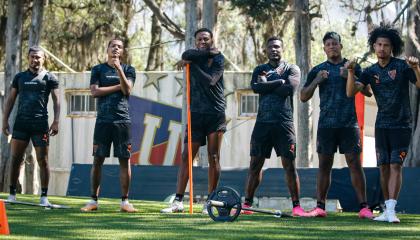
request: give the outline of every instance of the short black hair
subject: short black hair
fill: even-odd
[[[328,39],[332,39],[337,40],[341,45],[341,37],[338,33],[332,31],[325,33],[325,34],[323,38],[323,41],[324,45],[325,43]]]
[[[401,37],[401,33],[389,23],[383,23],[379,26],[377,26],[369,33],[368,43],[370,47],[371,52],[374,52],[374,48],[373,46],[376,42],[378,38],[386,38],[390,40],[392,47],[392,52],[394,56],[399,56],[403,51],[404,47],[404,43]]]
[[[123,49],[124,47],[124,41],[122,39],[118,38],[115,38],[111,39],[108,43],[107,48],[109,48],[109,47],[113,41],[121,41],[123,44]]]
[[[30,47],[28,51],[28,55],[32,52],[42,52],[44,55],[45,57],[45,53],[44,51],[41,47],[37,46],[34,46]]]
[[[194,37],[196,37],[198,33],[203,32],[207,32],[209,33],[211,38],[213,38],[213,34],[211,30],[207,28],[201,28],[197,30],[196,30],[194,34]]]
[[[277,40],[280,41],[283,47],[283,40],[280,38],[276,36],[271,36],[273,37],[269,37],[266,42],[266,46],[267,45],[272,41],[273,41]]]

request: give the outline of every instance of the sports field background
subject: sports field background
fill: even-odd
[[[272,216],[259,214],[248,216],[241,215],[235,222],[227,223],[214,223],[208,216],[200,214],[202,204],[195,204],[196,213],[191,216],[187,213],[163,215],[158,212],[167,204],[162,202],[140,201],[130,200],[139,209],[139,213],[131,214],[119,212],[119,199],[100,199],[100,207],[97,212],[87,213],[81,213],[78,209],[86,203],[87,198],[57,197],[49,196],[51,203],[69,205],[72,209],[56,209],[48,210],[38,207],[15,205],[7,206],[7,212],[11,236],[0,235],[0,239],[154,239],[273,239],[356,239],[360,240],[371,239],[420,239],[420,215],[400,214],[401,224],[382,223],[357,218],[357,213],[342,213],[330,214],[326,219],[304,218],[276,218]],[[24,195],[18,195],[18,200],[23,201],[37,202],[40,196]],[[5,199],[8,194],[0,192],[0,198]]]

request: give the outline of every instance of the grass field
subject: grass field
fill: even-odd
[[[240,216],[234,223],[215,223],[207,216],[197,213],[191,216],[187,213],[164,215],[158,211],[167,204],[161,202],[139,201],[131,201],[139,209],[139,213],[129,214],[119,212],[119,199],[100,199],[100,210],[92,213],[83,213],[78,210],[86,202],[86,198],[60,197],[49,197],[50,201],[57,204],[63,204],[73,207],[69,209],[61,209],[47,210],[42,208],[18,205],[7,206],[7,212],[11,236],[0,236],[0,239],[149,239],[155,240],[160,239],[266,239],[355,239],[361,240],[405,239],[420,239],[420,215],[399,214],[402,223],[398,224],[381,223],[358,219],[356,213],[344,213],[330,214],[326,219],[290,218],[276,218],[272,216],[259,214],[248,216]],[[37,202],[39,196],[19,195],[17,200]],[[195,205],[196,212],[200,212],[202,205]],[[0,198],[6,198],[7,194],[0,194]]]

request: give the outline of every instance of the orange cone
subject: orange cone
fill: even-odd
[[[0,200],[0,235],[9,235],[10,233],[9,228],[6,211],[5,205],[4,201]]]

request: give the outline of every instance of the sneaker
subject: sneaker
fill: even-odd
[[[292,215],[294,216],[303,217],[307,217],[308,215],[301,206],[297,206],[293,208],[292,211]]]
[[[85,205],[85,206],[81,208],[81,211],[85,212],[96,211],[98,208],[98,202],[92,199]]]
[[[248,215],[254,214],[254,212],[250,210],[241,210],[241,214]],[[242,206],[242,208],[252,208],[252,206],[247,204],[248,203],[243,203]]]
[[[387,222],[388,220],[387,211],[385,210],[382,214],[377,217],[373,218],[374,221],[378,221]]]
[[[16,195],[9,195],[7,199],[7,201],[11,202],[15,202],[16,200]]]
[[[120,206],[120,210],[121,212],[134,213],[139,211],[135,208],[134,208],[133,204],[131,204],[127,201],[123,201],[124,202],[121,202]]]
[[[174,200],[170,205],[168,208],[165,208],[160,211],[162,213],[169,213],[182,212],[184,211],[183,202],[178,201]]]
[[[207,202],[206,201],[203,205],[202,212],[202,214],[207,215],[208,215],[207,205],[208,206]]]
[[[364,219],[362,218],[371,219],[373,218],[373,214],[371,210],[367,207],[363,208],[359,211],[359,215],[358,213],[359,218]]]
[[[398,217],[396,215],[395,211],[387,211],[388,222],[391,223],[400,223],[400,221]]]
[[[44,196],[40,198],[40,204],[41,206],[45,206],[47,207],[51,205],[51,203],[49,202],[47,197],[45,196]]]
[[[315,208],[309,212],[308,212],[306,216],[311,217],[326,217],[327,215],[326,211],[318,207]]]

